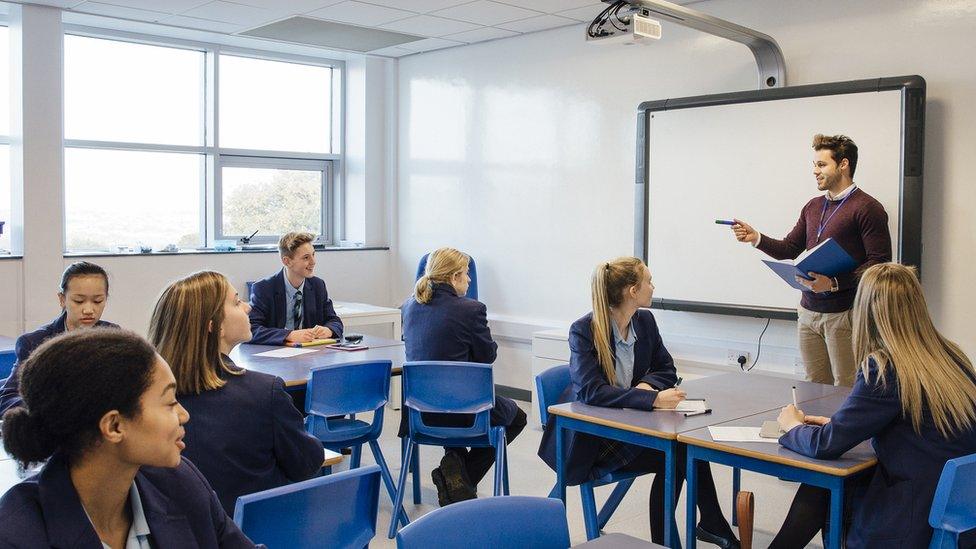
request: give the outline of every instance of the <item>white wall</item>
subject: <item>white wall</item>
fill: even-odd
[[[416,260],[425,250],[449,244],[471,252],[478,262],[479,289],[490,313],[518,323],[543,326],[568,323],[589,310],[589,275],[595,263],[633,251],[633,223],[636,108],[644,100],[755,89],[756,65],[746,47],[666,23],[663,41],[646,47],[586,45],[581,25],[403,58],[399,62],[398,245],[394,261],[399,283],[395,292],[406,296]],[[711,0],[690,7],[771,34],[784,50],[790,85],[920,73],[928,82],[923,254],[924,284],[937,325],[969,353],[976,354],[976,336],[970,326],[976,295],[968,276],[976,232],[971,209],[976,200],[969,159],[976,142],[971,122],[976,111],[976,75],[965,52],[976,48],[976,0],[895,1]],[[666,340],[674,353],[691,359],[724,361],[726,348],[753,349],[763,323],[756,319],[657,312]],[[765,336],[760,366],[789,371],[797,354],[793,323],[774,322]],[[727,168],[762,175],[762,153],[743,144],[742,163]],[[529,367],[523,353],[512,366],[528,387]],[[706,284],[722,283],[715,273],[688,273]],[[843,128],[843,112],[824,123]]]

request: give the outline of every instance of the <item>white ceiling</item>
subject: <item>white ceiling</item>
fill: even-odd
[[[23,3],[55,6],[75,12],[203,30],[227,34],[235,34],[297,15],[365,27],[422,36],[426,39],[369,52],[378,55],[397,57],[432,50],[451,47],[587,22],[595,18],[607,5],[596,0],[161,0],[23,0]],[[686,5],[694,0],[671,0]]]

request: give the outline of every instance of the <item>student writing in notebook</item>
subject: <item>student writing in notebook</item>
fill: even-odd
[[[108,276],[103,268],[95,264],[83,261],[70,264],[62,274],[58,297],[62,312],[56,319],[34,331],[24,334],[17,338],[15,345],[16,362],[9,376],[0,390],[0,414],[21,403],[19,388],[19,365],[26,361],[32,352],[46,340],[59,334],[81,328],[96,327],[118,327],[114,324],[100,319],[107,304],[109,287]]]
[[[222,274],[204,270],[174,282],[166,288],[155,306],[150,325],[150,339],[173,369],[179,400],[194,418],[186,427],[186,455],[211,483],[227,513],[232,514],[238,496],[310,478],[318,473],[323,463],[323,451],[320,441],[305,432],[301,414],[294,405],[280,377],[238,368],[228,356],[234,347],[251,338],[247,303],[240,300],[236,290]]]
[[[569,336],[571,385],[559,402],[577,401],[596,406],[645,410],[675,408],[686,396],[676,385],[678,380],[673,360],[664,345],[653,314],[646,308],[650,306],[654,288],[649,269],[636,257],[623,257],[597,266],[593,274],[591,288],[593,310],[572,324]],[[567,459],[565,469],[566,482],[572,485],[599,478],[615,471],[656,472],[651,488],[649,508],[652,541],[663,544],[664,530],[664,456],[660,451],[576,432],[567,432],[564,441]],[[720,508],[709,464],[698,461],[698,505],[702,518],[696,532],[696,538],[725,548],[740,546]],[[555,434],[549,422],[538,453],[551,468],[556,469]],[[684,460],[678,458],[676,487],[684,481]]]
[[[858,264],[854,271],[829,278],[817,273],[808,273],[813,280],[797,277],[797,281],[808,288],[802,295],[798,311],[798,338],[807,380],[818,383],[852,386],[854,378],[855,362],[852,354],[850,311],[860,274],[872,265],[892,260],[892,248],[888,225],[888,217],[881,203],[855,184],[853,179],[858,159],[858,148],[850,138],[842,135],[828,136],[817,134],[813,140],[813,173],[819,190],[826,193],[812,199],[803,207],[795,227],[781,241],[761,233],[745,222],[737,219],[731,227],[738,241],[747,242],[775,259],[795,259],[804,251],[815,247],[828,238],[834,239]]]

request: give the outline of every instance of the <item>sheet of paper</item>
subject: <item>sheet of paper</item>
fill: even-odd
[[[672,412],[682,412],[686,413],[693,412],[704,412],[707,408],[705,400],[684,400],[678,404],[674,409],[667,409],[655,408],[655,411]]]
[[[280,348],[256,354],[253,356],[275,358],[288,358],[318,351],[318,349],[283,347]]]
[[[760,427],[713,426],[709,426],[708,429],[713,440],[719,442],[755,442],[778,443],[778,439],[763,438],[759,436],[760,431]]]
[[[341,454],[337,452],[332,451],[328,449],[323,448],[324,452],[324,461],[328,461],[328,460],[337,458],[341,458]]]

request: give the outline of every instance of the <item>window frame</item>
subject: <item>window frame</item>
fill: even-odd
[[[340,60],[149,35],[101,28],[66,24],[62,34],[68,35],[203,52],[203,86],[200,95],[203,106],[203,145],[178,145],[63,138],[63,149],[74,148],[202,154],[205,160],[205,168],[200,180],[200,231],[202,248],[212,248],[217,240],[229,238],[237,239],[244,235],[224,235],[222,229],[222,193],[220,173],[222,167],[277,167],[285,169],[321,170],[323,174],[322,201],[322,232],[317,241],[329,245],[336,245],[343,236],[344,209],[340,198],[343,194],[343,179],[340,175],[344,169],[343,147],[345,136],[344,120],[345,92],[344,82],[345,62]],[[329,108],[331,123],[330,152],[316,153],[219,147],[219,64],[221,55],[226,55],[323,67],[331,70],[331,100]],[[280,235],[258,235],[251,243],[276,243]],[[64,238],[65,253],[71,253]]]

